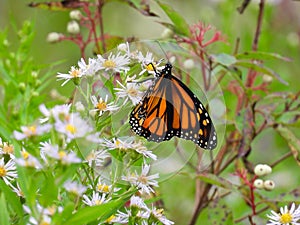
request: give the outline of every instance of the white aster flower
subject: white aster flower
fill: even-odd
[[[11,187],[13,192],[14,192],[20,197],[24,197],[24,194],[21,188],[20,187],[18,182],[16,183],[17,185],[17,187],[15,187],[12,185],[9,186]]]
[[[17,140],[23,140],[23,139],[41,135],[47,132],[51,129],[51,125],[49,124],[45,124],[43,125],[39,125],[25,126],[21,126],[21,131],[23,132],[15,131],[13,132],[14,136]]]
[[[52,145],[50,141],[48,142],[41,142],[40,145],[41,145],[40,150],[40,155],[42,159],[46,162],[48,162],[46,156],[47,153],[48,155],[48,152],[57,152],[58,150],[58,145]]]
[[[42,166],[38,159],[29,153],[24,149],[22,149],[21,154],[22,158],[16,158],[15,161],[18,165],[25,167],[31,167],[37,169],[41,169],[42,167]]]
[[[40,120],[41,123],[43,123],[47,121],[51,118],[54,118],[56,122],[57,121],[62,121],[69,120],[70,116],[70,110],[71,104],[57,105],[55,106],[51,109],[47,109],[45,105],[43,104],[42,103],[39,107],[39,109],[45,117],[45,118]]]
[[[90,58],[89,57],[88,62],[87,64],[83,58],[81,58],[81,59],[78,63],[79,70],[81,71],[82,76],[94,76],[96,74],[100,67],[99,66],[96,59]]]
[[[97,61],[100,70],[102,69],[106,71],[111,70],[112,70],[115,72],[122,72],[122,71],[126,72],[130,69],[129,68],[127,65],[130,63],[130,59],[125,55],[121,55],[119,52],[117,55],[113,55],[111,52],[107,59],[104,58],[100,55],[98,55]]]
[[[103,166],[108,158],[112,157],[111,156],[106,150],[92,150],[86,158],[86,162],[88,162],[88,164],[91,168],[94,164],[94,166],[99,167]]]
[[[146,193],[147,194],[154,193],[154,189],[150,186],[153,186],[158,187],[158,182],[155,180],[159,178],[159,174],[157,173],[153,175],[149,175],[148,177],[148,174],[150,170],[150,165],[143,165],[141,174],[139,175],[135,170],[135,173],[130,175],[124,176],[122,176],[122,179],[129,182],[133,185],[137,187],[142,194]]]
[[[150,217],[154,217],[157,220],[164,225],[173,225],[174,223],[174,222],[167,219],[163,214],[163,209],[156,209],[154,206],[153,208],[150,212]]]
[[[106,194],[101,194],[98,192],[93,191],[92,196],[93,197],[88,197],[87,195],[83,195],[83,203],[89,206],[93,206],[98,205],[105,203],[106,203],[112,199],[110,198],[106,198]]]
[[[50,217],[47,215],[42,215],[37,219],[31,216],[30,216],[29,220],[29,224],[32,225],[50,225],[52,220],[51,217]]]
[[[163,69],[165,67],[159,67],[160,63],[163,61],[162,59],[157,62],[154,61],[154,58],[152,53],[151,52],[147,52],[145,57],[142,52],[139,52],[138,57],[137,55],[138,61],[140,64],[141,62],[142,70],[139,74],[140,75],[146,72],[146,70],[149,74],[156,75],[155,71]],[[154,65],[154,69],[153,67]]]
[[[64,150],[53,149],[53,151],[48,152],[44,152],[50,157],[59,160],[63,164],[68,165],[74,163],[80,163],[81,161],[81,159],[77,157],[77,155],[73,152],[69,152],[69,153]]]
[[[140,209],[149,210],[143,199],[138,196],[134,196],[134,194],[130,199],[130,207],[136,207]]]
[[[132,149],[133,147],[133,141],[129,140],[124,141],[118,138],[112,138],[114,139],[110,140],[105,139],[102,144],[104,146],[109,150],[119,149],[122,150]]]
[[[1,136],[0,138],[0,155],[9,155],[11,159],[14,159],[15,158],[14,153],[14,146],[10,144],[7,142],[3,142]]]
[[[16,169],[15,162],[11,159],[6,163],[4,162],[4,158],[1,158],[0,161],[0,178],[2,178],[4,182],[8,185],[9,185],[11,181],[18,177]]]
[[[108,97],[108,95],[107,94],[104,101],[101,96],[99,100],[98,100],[96,96],[91,96],[91,100],[94,107],[95,108],[91,110],[94,111],[99,112],[99,116],[102,116],[103,113],[107,111],[112,112],[110,111],[115,111],[119,109],[119,107],[115,105],[114,104],[113,102],[107,103]]]
[[[133,149],[140,154],[147,158],[150,158],[154,160],[157,160],[157,156],[156,155],[152,153],[152,151],[147,149],[142,143],[143,142],[138,142],[133,144]]]
[[[113,222],[123,224],[127,224],[129,220],[129,217],[133,216],[131,215],[131,211],[125,208],[125,211],[127,212],[118,211],[117,214],[116,214],[114,219]]]
[[[66,135],[68,139],[67,142],[76,138],[80,138],[85,136],[93,130],[93,129],[86,120],[82,119],[78,113],[71,113],[69,119],[64,121],[56,121],[55,126],[55,128],[57,131]]]
[[[64,86],[68,81],[73,80],[76,85],[78,83],[78,79],[79,79],[83,76],[82,71],[78,68],[77,68],[74,66],[72,66],[71,69],[68,74],[58,73],[57,77],[59,81],[60,80],[65,80],[62,84],[61,86]]]
[[[121,88],[113,88],[116,90],[116,94],[118,97],[119,98],[125,98],[124,103],[122,104],[126,104],[128,100],[131,100],[133,104],[134,105],[138,104],[141,100],[144,94],[144,93],[139,90],[139,85],[138,85],[135,83],[127,83],[126,86],[125,86],[118,81],[117,81]]]
[[[280,213],[276,213],[272,209],[271,214],[267,215],[270,219],[267,225],[300,225],[300,204],[296,210],[296,207],[294,202],[289,210],[287,206],[280,208]]]
[[[87,187],[75,181],[72,181],[68,180],[64,183],[63,187],[64,185],[64,187],[67,191],[79,196],[81,196],[87,189]]]

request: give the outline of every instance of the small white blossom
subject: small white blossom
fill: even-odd
[[[83,195],[83,203],[89,206],[93,206],[98,205],[105,203],[106,203],[112,199],[110,198],[106,198],[106,194],[101,194],[98,192],[93,191],[92,196],[93,197],[88,197],[87,195]]]
[[[59,72],[57,76],[58,80],[65,80],[62,84],[61,86],[64,86],[68,81],[73,80],[74,80],[74,81],[76,85],[78,81],[75,79],[79,79],[84,75],[81,70],[73,66],[72,65],[71,69],[68,74],[60,73]]]
[[[67,141],[69,142],[71,140],[78,138],[84,137],[90,133],[93,129],[86,120],[82,119],[78,113],[71,113],[69,119],[64,121],[57,121],[55,124],[55,128],[57,131],[66,135],[68,139]]]
[[[81,196],[87,189],[87,187],[75,181],[71,181],[69,180],[65,182],[63,186],[64,186],[64,187],[67,191],[75,194],[79,196]]]
[[[130,199],[130,207],[136,207],[140,209],[147,210],[149,210],[147,206],[142,198],[138,196],[134,196],[134,194]]]
[[[280,208],[280,213],[276,213],[276,212],[272,210],[271,213],[272,214],[267,215],[270,219],[267,225],[300,225],[300,206],[296,209],[295,203],[294,202],[289,210],[287,206]]]
[[[93,111],[99,112],[99,116],[102,116],[103,113],[107,111],[109,112],[118,110],[119,108],[118,106],[114,105],[114,103],[113,102],[107,103],[108,97],[108,95],[107,94],[104,101],[101,97],[100,97],[99,101],[96,96],[91,96],[91,100],[94,107]]]
[[[145,193],[147,194],[154,193],[154,189],[151,186],[158,187],[158,182],[155,180],[159,178],[159,174],[150,175],[148,176],[149,171],[150,173],[150,165],[143,165],[141,174],[139,175],[135,170],[135,173],[130,175],[124,176],[122,176],[122,179],[129,182],[133,185],[137,187],[142,194]]]
[[[164,225],[172,225],[175,223],[172,221],[167,219],[163,214],[163,209],[157,209],[154,207],[150,212],[151,215]]]
[[[142,143],[143,142],[136,142],[138,143],[134,143],[132,148],[137,152],[147,158],[150,158],[154,160],[157,160],[157,156],[156,155],[152,153],[152,151],[147,149]]]
[[[104,58],[100,55],[98,55],[97,61],[100,70],[106,70],[104,71],[112,70],[115,72],[123,72],[121,71],[127,72],[129,69],[128,65],[130,62],[129,58],[125,55],[121,55],[119,52],[117,55],[113,55],[111,52],[107,59]]]
[[[89,166],[92,167],[94,164],[96,167],[100,167],[103,166],[106,161],[106,159],[110,158],[112,156],[105,150],[92,150],[88,155],[86,158],[86,162],[87,161]]]
[[[6,163],[4,162],[4,158],[1,158],[0,161],[0,178],[2,178],[5,183],[9,185],[11,181],[18,177],[16,169],[15,162],[11,159]]]
[[[23,139],[41,135],[47,132],[51,129],[51,125],[49,124],[45,124],[43,125],[39,125],[25,126],[21,126],[21,131],[23,132],[15,131],[13,132],[14,136],[17,140],[23,140]]]
[[[69,120],[70,116],[70,109],[71,105],[63,104],[65,105],[57,105],[55,106],[51,109],[47,109],[45,105],[43,104],[42,103],[39,107],[39,109],[41,112],[45,117],[45,118],[40,120],[41,123],[43,123],[47,121],[49,121],[49,119],[54,118],[55,121],[64,121]]]
[[[31,167],[37,169],[41,169],[42,167],[42,166],[38,159],[29,153],[24,149],[22,149],[21,154],[22,158],[16,158],[15,161],[18,165],[25,167]]]
[[[77,156],[74,152],[69,152],[69,153],[64,150],[60,150],[56,149],[58,150],[47,152],[45,153],[50,157],[58,160],[61,161],[62,164],[64,164],[68,165],[74,163],[80,163],[82,160],[79,158]]]
[[[97,72],[99,70],[99,66],[96,60],[97,59],[89,58],[87,64],[83,58],[81,58],[81,59],[78,63],[79,70],[81,71],[82,76],[94,76]]]
[[[113,138],[112,140],[107,140],[105,139],[102,144],[105,147],[109,150],[119,149],[123,150],[132,149],[133,147],[133,141],[130,140],[124,141],[118,138],[117,139]]]
[[[116,94],[118,97],[119,98],[125,98],[124,103],[122,104],[126,104],[128,100],[131,100],[133,104],[134,105],[138,104],[141,100],[144,94],[144,93],[139,90],[139,85],[138,85],[135,83],[127,83],[126,86],[125,86],[118,81],[117,81],[121,88],[113,88],[116,90]]]
[[[10,144],[7,142],[3,142],[1,136],[0,138],[0,155],[9,155],[11,159],[14,159],[15,158],[14,153],[14,146]]]

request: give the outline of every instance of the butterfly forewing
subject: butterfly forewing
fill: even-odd
[[[191,140],[203,148],[208,149],[214,149],[217,144],[217,139],[215,130],[212,121],[203,105],[187,86],[171,74],[171,64],[167,64],[161,73],[157,73],[157,77],[153,85],[146,93],[142,100],[133,110],[130,117],[130,124],[133,131],[137,134],[146,138],[150,141],[160,142],[176,136],[189,140]]]

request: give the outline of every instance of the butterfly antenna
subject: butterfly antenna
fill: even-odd
[[[156,41],[159,46],[161,50],[165,56],[165,57],[168,61],[169,63],[169,59],[166,53],[161,44],[158,40],[155,40],[155,43]]]

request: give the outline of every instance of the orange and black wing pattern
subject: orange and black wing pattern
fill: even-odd
[[[157,73],[157,77],[153,85],[149,89],[139,104],[135,106],[130,116],[130,121],[131,129],[137,134],[146,138],[150,141],[160,142],[163,141],[168,140],[175,136],[185,139],[193,141],[202,148],[207,149],[214,149],[217,145],[217,137],[215,129],[209,114],[200,101],[184,83],[182,83],[179,79],[172,75],[172,65],[168,62],[162,71]]]

